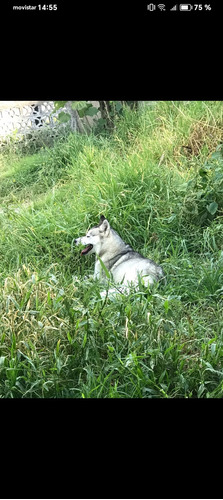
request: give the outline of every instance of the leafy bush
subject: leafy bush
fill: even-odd
[[[190,217],[191,222],[200,225],[209,225],[213,219],[222,213],[223,207],[223,146],[219,145],[216,150],[204,164],[203,166],[199,168],[195,176],[181,186],[181,191],[186,193],[182,204],[181,205],[181,210],[182,214]]]

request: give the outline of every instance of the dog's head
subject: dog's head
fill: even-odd
[[[104,242],[108,236],[110,232],[110,225],[107,219],[101,214],[100,220],[98,225],[93,227],[87,232],[86,236],[81,237],[75,240],[75,245],[81,245],[79,244],[85,245],[85,248],[81,251],[81,255],[85,255],[89,254],[96,253],[100,255],[102,248]]]

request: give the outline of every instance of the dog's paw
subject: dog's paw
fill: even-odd
[[[110,290],[106,291],[107,290],[100,292],[101,299],[102,298],[104,299],[107,295],[109,299],[112,299],[117,297],[117,299],[120,295],[120,294],[119,290],[118,290],[114,288],[112,289],[108,289]]]

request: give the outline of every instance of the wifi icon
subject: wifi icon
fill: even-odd
[[[161,11],[165,11],[166,9],[165,10],[165,5],[163,4],[159,4],[158,7]]]

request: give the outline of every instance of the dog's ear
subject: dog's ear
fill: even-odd
[[[110,231],[110,225],[107,219],[105,218],[103,218],[102,222],[100,223],[99,230],[101,233],[105,233],[106,236],[108,236]],[[103,217],[105,216],[101,216]]]
[[[106,218],[105,219],[104,215],[101,215],[99,223],[99,227],[102,223]]]

